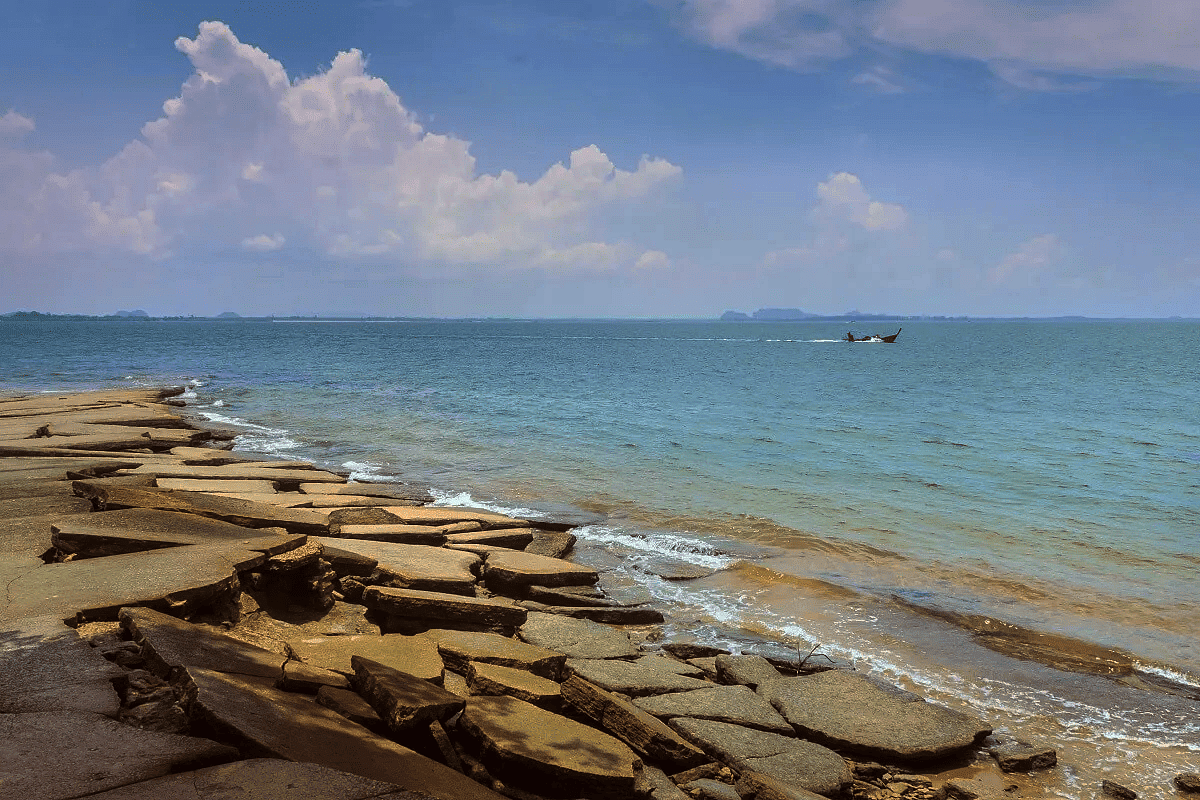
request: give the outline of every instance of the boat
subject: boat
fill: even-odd
[[[895,334],[884,336],[876,334],[870,336],[854,337],[852,333],[848,332],[845,340],[849,342],[879,342],[894,343],[903,328],[899,328]]]

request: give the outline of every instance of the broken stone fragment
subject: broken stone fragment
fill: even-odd
[[[824,796],[809,791],[800,787],[792,786],[765,775],[751,771],[741,773],[735,787],[741,797],[756,800],[827,800]]]
[[[351,658],[358,655],[434,683],[440,683],[443,666],[435,641],[422,635],[414,636],[390,634],[381,636],[359,635],[337,636],[310,636],[288,640],[288,648],[295,658],[320,668],[348,675],[355,674]]]
[[[709,682],[626,661],[607,659],[569,659],[566,663],[566,674],[577,676],[608,691],[620,693],[632,697],[641,697],[681,692],[712,687]]]
[[[470,697],[459,723],[474,747],[474,753],[489,771],[506,783],[540,794],[593,798],[597,800],[623,800],[633,795],[637,776],[643,766],[636,754],[620,741],[600,731],[511,697]]]
[[[579,620],[552,614],[529,612],[527,618],[520,629],[519,636],[524,641],[551,650],[562,653],[571,658],[590,659],[610,659],[636,656],[638,652],[625,631],[587,620]]]
[[[381,735],[387,735],[388,727],[371,706],[358,694],[352,690],[323,686],[318,691],[316,697],[319,704],[334,711],[349,720]]]
[[[559,681],[566,656],[562,654],[508,637],[491,633],[444,630],[431,630],[422,635],[437,643],[437,652],[447,667],[460,673],[466,674],[470,662],[491,664],[524,670],[554,681]]]
[[[1057,754],[1055,749],[1046,747],[1038,747],[1024,743],[1015,742],[1013,743],[991,748],[989,752],[1003,771],[1008,772],[1027,772],[1054,767],[1057,763]]]
[[[477,555],[426,546],[362,540],[336,539],[320,539],[322,543],[377,560],[381,579],[398,588],[472,596],[475,594],[475,572],[481,560]]]
[[[41,711],[85,711],[112,716],[117,714],[120,703],[112,682],[125,676],[123,669],[106,660],[74,631],[54,615],[24,618],[0,623],[0,714]]]
[[[560,690],[565,702],[591,719],[610,734],[620,739],[650,762],[662,764],[674,771],[689,769],[709,760],[705,753],[683,738],[661,721],[624,699],[576,676],[572,676],[561,685]]]
[[[786,735],[794,735],[792,727],[765,701],[745,686],[710,686],[705,688],[651,697],[640,697],[633,700],[634,704],[654,715],[667,720],[677,717],[690,717],[728,723]]]
[[[557,712],[561,708],[562,698],[559,684],[555,682],[521,669],[477,662],[470,662],[465,676],[471,695],[479,696],[490,695],[504,695],[523,700],[544,709]]]
[[[716,656],[715,664],[719,678],[724,683],[745,685],[752,689],[765,682],[784,677],[771,663],[761,656],[748,654],[740,655],[721,654]]]
[[[353,656],[354,682],[358,693],[370,704],[393,732],[400,734],[411,734],[435,721],[444,721],[463,709],[464,700],[429,682],[362,656]]]
[[[595,606],[548,606],[535,602],[525,601],[523,605],[533,611],[555,614],[572,618],[589,620],[609,625],[648,625],[662,623],[665,618],[661,611],[651,607]]]
[[[450,594],[384,587],[370,587],[363,594],[363,604],[385,617],[381,624],[386,632],[416,633],[435,628],[448,628],[490,631],[508,635],[525,622],[527,611],[511,603]]]
[[[533,540],[523,549],[527,553],[555,558],[563,558],[571,552],[577,540],[576,536],[570,533],[557,531],[534,529],[533,534]]]

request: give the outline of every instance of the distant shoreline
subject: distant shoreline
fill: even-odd
[[[895,314],[827,315],[807,315],[801,318],[757,319],[753,318],[725,319],[718,317],[515,317],[493,316],[432,317],[418,316],[341,316],[337,315],[233,316],[166,315],[158,316],[62,314],[22,311],[0,313],[0,322],[85,321],[123,322],[158,322],[162,321],[251,323],[297,322],[533,322],[545,323],[566,322],[586,322],[590,323],[619,322],[691,323],[722,322],[741,324],[894,322],[917,321],[931,322],[1008,321],[1052,322],[1125,321],[1154,322],[1200,322],[1200,317],[1110,317],[1074,315],[1040,316],[909,315]]]

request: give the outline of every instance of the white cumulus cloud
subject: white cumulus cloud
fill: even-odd
[[[11,109],[0,117],[0,137],[8,137],[17,138],[27,133],[32,132],[35,128],[34,121],[30,118],[22,115]]]
[[[174,43],[195,69],[176,97],[163,102],[163,116],[144,125],[140,136],[99,168],[58,173],[50,155],[0,148],[0,249],[30,254],[108,249],[168,259],[178,252],[227,251],[233,247],[263,253],[283,247],[285,230],[287,246],[341,260],[390,258],[390,263],[499,269],[618,265],[632,267],[640,249],[606,242],[599,212],[607,205],[642,203],[682,173],[678,165],[646,155],[631,169],[621,169],[595,144],[578,149],[534,180],[526,182],[513,173],[478,174],[468,141],[426,130],[385,81],[369,74],[358,50],[338,53],[326,71],[292,80],[280,63],[261,50],[239,40],[224,22],[204,22],[194,38],[181,37]],[[31,121],[12,111],[0,118],[0,133],[31,130]]]
[[[1035,288],[1042,285],[1052,278],[1064,253],[1065,249],[1058,236],[1050,232],[1032,238],[1023,243],[1018,250],[1010,254],[987,272],[987,280],[990,285],[1014,288]]]
[[[830,176],[827,181],[818,184],[817,193],[820,203],[816,211],[817,214],[828,219],[843,219],[854,223],[867,230],[899,230],[905,227],[908,215],[902,206],[880,202],[872,199],[857,176],[850,173],[841,172]]]

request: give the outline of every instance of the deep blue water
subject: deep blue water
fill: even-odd
[[[828,323],[501,321],[424,322],[0,321],[0,389],[55,389],[190,382],[192,410],[244,432],[239,446],[431,486],[450,502],[482,502],[537,510],[567,505],[604,514],[606,520],[581,532],[582,555],[621,554],[625,584],[695,616],[692,624],[819,638],[840,654],[870,659],[888,650],[884,619],[889,598],[995,618],[1128,651],[1152,670],[1200,675],[1200,409],[1200,323],[1193,321],[907,321],[896,345],[842,342],[848,325]],[[854,597],[862,622],[802,620],[748,564]],[[726,569],[696,590],[659,581],[628,566],[666,556]],[[851,325],[856,333],[894,333],[894,324]]]

